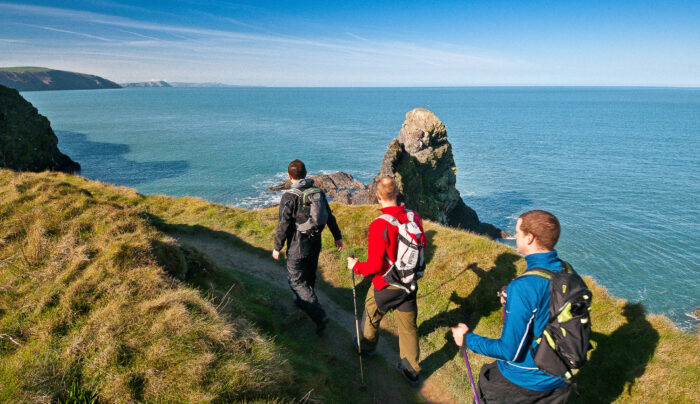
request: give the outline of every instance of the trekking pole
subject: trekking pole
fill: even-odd
[[[470,382],[474,397],[474,401],[476,404],[480,404],[473,377],[471,369],[466,350],[466,341],[464,342],[460,348],[460,350],[464,357],[468,372]]]
[[[352,289],[353,293],[354,310],[355,314],[356,335],[358,354],[360,365],[361,382],[360,387],[361,390],[366,390],[366,386],[364,382],[363,366],[362,361],[362,355],[360,342],[359,329],[359,323],[357,311],[356,297],[355,280],[355,273],[351,270],[352,275],[353,287]],[[353,254],[350,254],[350,257],[355,258]]]

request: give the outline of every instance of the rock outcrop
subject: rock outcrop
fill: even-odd
[[[456,186],[456,168],[452,152],[452,147],[447,138],[446,126],[431,112],[420,107],[408,112],[397,138],[390,142],[383,158],[380,172],[369,186],[365,186],[349,174],[342,172],[333,174],[309,177],[333,200],[340,203],[356,205],[377,203],[376,194],[376,184],[383,175],[395,178],[399,191],[399,200],[418,213],[424,218],[436,221],[442,224],[467,230],[494,238],[507,238],[508,234],[495,226],[480,221],[476,212],[465,204]],[[291,186],[290,180],[268,189],[275,191],[287,189]]]
[[[36,67],[17,67],[13,68],[0,68],[0,84],[21,91],[67,90],[90,89],[107,89],[122,88],[119,84],[95,75],[58,70]]]
[[[314,185],[322,189],[326,194],[330,198],[334,201],[345,204],[355,205],[364,204],[368,194],[368,187],[355,178],[351,175],[340,171],[333,174],[327,174],[307,177],[314,181]],[[273,186],[267,189],[274,191],[281,191],[291,188],[291,180],[287,180],[277,185]]]
[[[47,118],[39,114],[36,108],[22,97],[17,90],[0,85],[0,167],[23,171],[33,171],[37,172],[47,170],[61,171],[71,173],[80,170],[80,165],[58,150],[58,139],[51,128]]]
[[[422,217],[447,225],[487,235],[493,238],[501,238],[508,237],[507,233],[490,224],[481,222],[476,212],[465,204],[456,186],[456,168],[445,125],[431,112],[425,109],[418,108],[408,112],[397,138],[391,141],[384,155],[380,172],[369,187],[369,195],[374,196],[377,182],[381,176],[390,176],[395,178],[400,193],[399,197],[411,208],[420,213]]]

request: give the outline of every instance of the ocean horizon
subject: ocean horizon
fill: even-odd
[[[697,234],[700,211],[700,89],[660,87],[499,87],[293,87],[135,88],[95,91],[84,90],[22,93],[50,122],[59,139],[59,148],[82,165],[83,177],[136,188],[140,193],[201,197],[210,201],[245,208],[260,208],[278,202],[280,195],[266,189],[285,179],[287,162],[300,157],[312,174],[346,171],[366,184],[378,172],[387,145],[398,133],[407,112],[419,106],[432,111],[446,125],[457,168],[457,187],[468,206],[474,208],[481,219],[512,233],[519,214],[531,209],[546,209],[558,216],[563,226],[557,252],[583,275],[589,275],[616,296],[644,304],[650,313],[665,314],[684,330],[694,329],[698,323],[692,312],[700,306],[700,238]]]

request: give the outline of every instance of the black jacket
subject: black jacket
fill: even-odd
[[[311,237],[303,236],[296,231],[296,216],[298,209],[300,200],[298,196],[290,192],[285,192],[281,199],[279,209],[279,221],[274,240],[274,250],[281,251],[286,241],[287,245],[287,254],[295,256],[304,256],[310,253],[312,249],[320,248],[321,238],[321,234]],[[327,208],[329,213],[327,225],[336,241],[342,239],[341,233],[334,216],[329,206]],[[293,185],[293,187],[303,190],[307,189],[313,186],[313,180],[307,179],[303,179]],[[328,204],[324,194],[324,202]]]

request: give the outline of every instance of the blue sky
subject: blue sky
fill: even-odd
[[[628,1],[542,1],[534,2],[499,1],[441,2],[322,1],[240,2],[212,1],[54,1],[0,2],[0,66],[41,66],[96,74],[118,82],[154,80],[225,83],[247,85],[292,86],[458,86],[481,85],[579,85],[700,86],[700,2]]]

